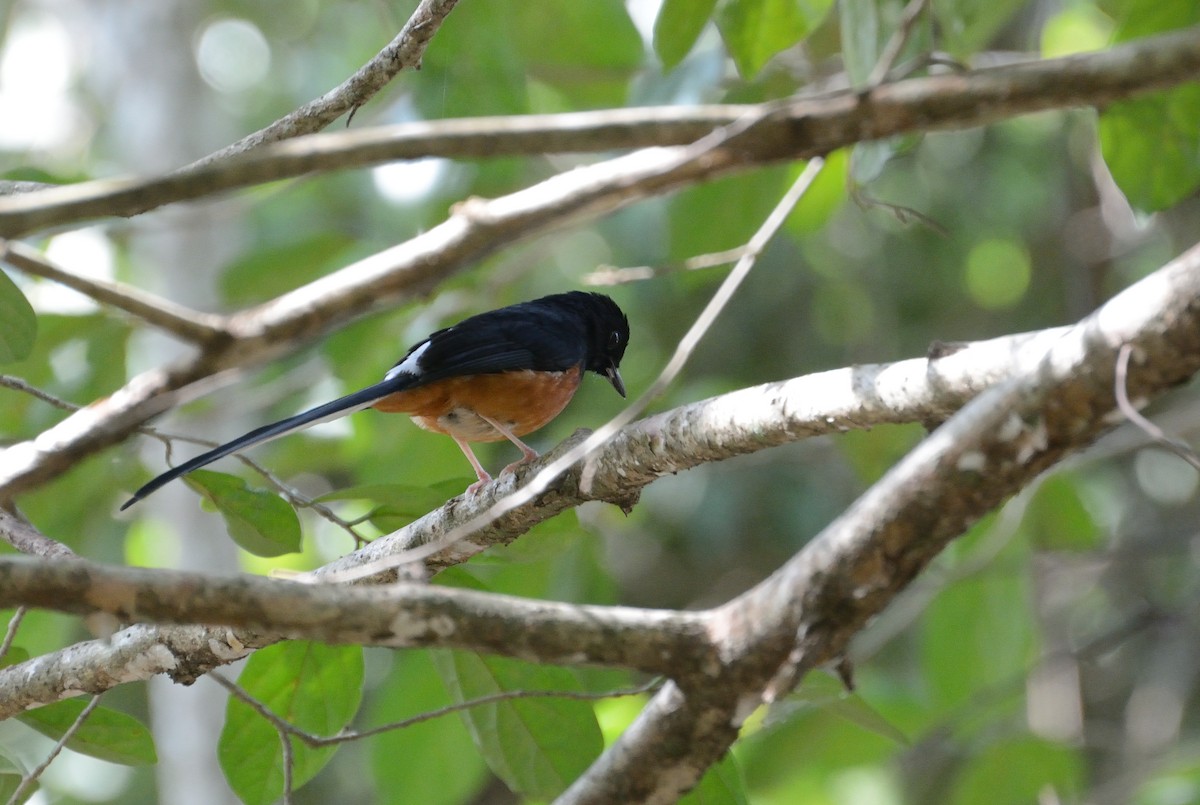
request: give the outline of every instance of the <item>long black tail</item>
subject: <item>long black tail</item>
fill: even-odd
[[[394,392],[402,390],[413,385],[411,376],[401,375],[383,381],[354,393],[277,422],[260,427],[198,456],[159,475],[136,491],[133,496],[119,508],[124,510],[173,480],[219,459],[246,448],[365,408]]]

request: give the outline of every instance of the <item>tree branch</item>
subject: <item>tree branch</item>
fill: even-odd
[[[0,501],[47,482],[85,456],[121,440],[148,419],[183,398],[180,390],[225,370],[254,365],[372,310],[404,302],[478,259],[510,243],[582,218],[613,211],[643,199],[751,164],[755,160],[791,157],[820,142],[822,148],[918,127],[978,124],[1010,114],[1124,96],[1182,80],[1200,70],[1200,38],[1191,30],[1140,41],[1102,53],[981,71],[970,75],[916,79],[882,87],[865,98],[840,94],[824,101],[792,100],[765,109],[686,148],[650,149],[559,175],[532,187],[492,201],[472,200],[459,206],[449,220],[422,235],[227,320],[236,339],[169,368],[145,373],[106,399],[74,415],[34,440],[8,448],[0,465]],[[17,201],[0,200],[0,210]]]
[[[945,357],[837,370],[741,390],[651,416],[621,430],[583,466],[577,466],[558,479],[535,503],[521,507],[463,540],[421,558],[430,572],[456,564],[491,546],[510,543],[532,527],[583,501],[597,499],[629,504],[645,485],[664,475],[807,437],[894,422],[940,422],[985,386],[1017,375],[1029,363],[1023,355],[1037,355],[1067,331],[1066,327],[968,345]],[[20,709],[45,704],[81,691],[99,692],[121,683],[164,673],[183,683],[280,639],[280,635],[219,627],[134,626],[119,633],[112,641],[93,641],[37,658],[28,676],[8,677],[0,670],[0,700]],[[455,498],[401,530],[334,561],[312,574],[318,579],[350,571],[439,542],[441,536],[478,516],[584,437],[581,432],[531,465],[504,475],[477,496]],[[395,580],[395,571],[372,577],[375,582]]]
[[[364,105],[402,70],[419,67],[424,53],[434,35],[457,4],[458,0],[422,0],[394,39],[382,50],[342,84],[266,127],[184,168],[181,172],[188,172],[271,143],[319,131],[347,112],[351,112]]]
[[[224,317],[213,314],[200,313],[128,285],[85,278],[67,271],[49,261],[39,252],[20,242],[0,240],[0,260],[28,274],[59,283],[95,300],[127,313],[149,324],[187,341],[197,344],[207,344],[229,336],[223,328]]]
[[[1051,329],[970,344],[945,356],[839,369],[743,389],[656,414],[624,427],[584,462],[568,470],[530,505],[522,506],[464,539],[419,558],[427,569],[435,572],[494,546],[508,544],[534,526],[584,502],[595,499],[627,508],[636,501],[643,488],[659,478],[699,466],[816,436],[871,428],[882,424],[921,423],[933,428],[986,388],[1030,370],[1037,358],[1070,328]],[[409,554],[426,546],[438,546],[443,536],[484,513],[585,438],[583,430],[537,460],[506,475],[474,496],[457,498],[390,534],[321,568],[315,575],[334,577]],[[394,581],[395,571],[373,577],[375,581]]]
[[[122,620],[151,620],[162,623],[225,625],[249,632],[269,629],[272,641],[289,637],[321,640],[332,643],[405,647],[456,647],[532,660],[570,664],[583,662],[644,670],[653,674],[680,667],[712,668],[715,659],[703,630],[703,620],[697,613],[572,605],[420,584],[396,584],[370,588],[289,582],[245,575],[226,577],[156,569],[108,567],[77,559],[48,561],[4,556],[0,560],[0,608],[30,599],[30,605],[82,615],[105,613]],[[48,678],[49,654],[0,672],[0,719],[28,707],[30,690],[46,690],[29,677]],[[108,677],[87,679],[77,664],[71,689],[55,691],[58,697],[75,694],[98,682],[103,688],[133,679],[112,676],[120,664],[99,665],[90,659],[86,665],[98,672],[103,667]],[[180,659],[159,642],[153,651],[135,660],[138,672],[177,671]],[[112,647],[128,655],[130,646],[146,630],[133,627],[112,638]],[[78,646],[57,653],[63,657],[78,654]],[[229,651],[223,662],[237,658]],[[89,655],[100,646],[82,650]]]
[[[145,179],[108,179],[0,199],[0,236],[14,237],[101,217],[135,215],[160,206],[319,171],[360,167],[391,161],[431,156],[473,158],[571,152],[593,152],[691,143],[717,128],[770,112],[752,136],[740,140],[735,158],[720,160],[702,175],[707,178],[779,160],[811,158],[865,140],[927,130],[973,127],[1031,112],[1078,106],[1100,106],[1195,79],[1200,72],[1200,29],[1194,28],[1126,43],[1098,52],[884,84],[866,93],[849,90],[755,106],[666,107],[509,118],[481,118],[410,124],[360,131],[312,135],[258,148],[253,153],[226,160],[228,148],[179,173]]]
[[[77,554],[64,544],[43,534],[24,518],[0,506],[0,538],[22,553],[29,555],[52,559],[77,558]]]
[[[1133,398],[1144,404],[1200,371],[1200,246],[1195,246],[1167,266],[1123,292],[1053,342],[1024,374],[982,393],[927,438],[805,548],[764,582],[713,612],[710,627],[721,649],[722,672],[702,686],[663,689],[638,719],[560,799],[563,803],[669,802],[696,783],[705,768],[718,761],[736,737],[736,728],[759,702],[770,702],[789,692],[810,669],[841,656],[851,636],[880,611],[952,540],[978,519],[1071,452],[1085,446],[1119,421],[1112,383],[1120,347],[1131,344],[1137,359],[1127,378]]]
[[[1083,447],[1114,423],[1114,367],[1119,346],[1132,344],[1136,360],[1127,379],[1131,398],[1145,403],[1200,369],[1200,245],[1120,295],[1075,327],[985,342],[936,359],[843,370],[739,392],[648,418],[627,428],[586,467],[569,472],[541,502],[495,523],[496,534],[516,534],[590,473],[592,491],[636,486],[687,466],[810,435],[907,417],[933,423],[980,389],[980,382],[999,383],[964,407],[778,573],[742,597],[704,615],[706,638],[716,646],[721,668],[696,663],[667,671],[679,684],[663,690],[626,742],[645,739],[655,747],[640,768],[625,742],[591,771],[576,797],[609,779],[648,780],[647,769],[660,764],[673,785],[691,785],[693,772],[720,756],[725,733],[759,702],[785,693],[811,666],[837,657],[854,631],[879,610],[954,536],[1069,451]],[[81,644],[0,672],[0,703],[20,709],[166,672],[184,682],[280,637],[228,628],[134,626],[106,641]],[[223,599],[212,604],[230,620],[260,623],[293,610],[294,599],[259,600],[237,614],[228,588],[203,593],[194,575],[186,600]],[[95,598],[85,605],[143,612],[153,605],[183,621],[196,615],[186,601],[142,600],[124,589],[119,596]],[[597,618],[580,633],[599,637],[608,608],[570,608],[526,602],[520,618],[540,618],[547,631],[561,612]],[[389,630],[433,641],[428,630],[461,636],[471,629],[452,620],[405,621],[398,608]],[[79,590],[52,592],[53,577],[43,575],[34,586],[38,603],[66,608]],[[638,662],[631,649],[576,645],[578,659]],[[382,549],[403,549],[404,531],[327,567],[359,561]],[[294,625],[292,634],[310,636],[349,628],[320,620]],[[488,622],[491,597],[480,597],[478,610],[456,609],[456,616]],[[538,656],[532,644],[515,635],[522,656]],[[636,801],[667,801],[657,788]],[[465,503],[457,498],[438,511],[452,513]],[[717,744],[692,742],[703,734],[717,735]],[[410,537],[429,524],[420,521],[406,530]],[[317,586],[333,597],[346,588]],[[490,488],[500,496],[511,479]]]
[[[658,674],[690,666],[712,665],[716,657],[705,654],[705,641],[697,613],[566,604],[433,585],[401,583],[371,587],[300,583],[242,574],[223,577],[193,572],[102,565],[81,559],[38,560],[25,557],[0,557],[0,608],[25,604],[84,616],[97,613],[110,614],[123,621],[227,626],[254,631],[269,630],[280,638],[312,639],[335,644],[460,648],[555,664],[586,663],[622,667]]]
[[[713,133],[684,148],[644,151],[556,176],[526,189],[489,201],[473,199],[458,206],[449,220],[407,242],[385,250],[266,303],[227,318],[225,324],[234,339],[214,342],[198,355],[167,369],[144,373],[100,403],[89,406],[41,434],[37,440],[20,443],[6,450],[0,468],[0,501],[52,479],[82,457],[122,439],[152,416],[180,400],[180,390],[223,371],[256,364],[370,311],[401,302],[504,245],[583,217],[618,209],[639,199],[685,185],[713,163],[728,159],[732,151],[723,147],[752,131],[766,118],[752,118]]]

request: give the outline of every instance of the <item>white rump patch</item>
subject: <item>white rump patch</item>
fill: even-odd
[[[400,363],[390,369],[385,375],[385,380],[390,380],[400,374],[408,374],[414,376],[420,376],[422,372],[419,363],[420,359],[431,343],[427,340],[414,350]]]

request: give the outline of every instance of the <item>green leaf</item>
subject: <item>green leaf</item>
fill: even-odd
[[[609,574],[600,541],[582,529],[574,512],[565,513],[539,524],[517,541],[499,550],[489,551],[473,559],[469,566],[449,567],[438,575],[437,584],[511,595],[580,603],[614,603],[617,599],[615,582]]]
[[[840,7],[840,19],[841,41],[843,60],[852,85],[856,87],[863,86],[873,70],[882,51],[882,42],[879,7],[876,0],[842,0]]]
[[[21,646],[13,645],[3,657],[0,657],[0,668],[18,664],[27,660],[30,658],[30,653]]]
[[[613,2],[566,3],[556,6],[555,14],[547,14],[544,5],[517,1],[508,4],[516,22],[516,39],[529,56],[531,69],[536,73],[540,68],[551,67],[561,73],[562,68],[624,69],[632,72],[641,66],[644,50],[642,40],[623,3]],[[574,82],[580,78],[559,74],[538,77],[557,83]],[[602,30],[603,36],[595,35]]]
[[[931,5],[940,34],[941,46],[957,58],[966,59],[986,47],[1001,28],[1010,21],[1016,11],[1027,4],[1025,0],[941,0]]]
[[[33,386],[74,399],[93,399],[105,396],[127,380],[125,357],[131,321],[103,313],[93,313],[80,316],[38,313],[36,340],[27,358],[9,366],[9,371]],[[61,418],[62,414],[31,395],[9,393],[0,408],[0,432],[7,438],[31,438],[40,429]],[[91,508],[100,500],[63,499],[61,488],[50,494],[56,495],[56,515],[76,523],[69,513],[77,506]],[[71,368],[65,376],[56,373],[55,366],[63,355],[81,355],[82,360],[73,360]],[[107,477],[112,482],[117,481],[110,462]],[[0,313],[0,330],[9,323]],[[97,489],[98,494],[108,496],[110,491]],[[44,524],[42,528],[51,529],[51,524]]]
[[[37,319],[33,309],[24,295],[4,272],[0,270],[0,363],[8,363],[21,360],[28,356],[32,350],[36,338],[37,328]]]
[[[472,738],[490,767],[510,788],[526,797],[550,799],[559,794],[595,760],[603,747],[601,732],[591,705],[583,701],[549,698],[529,698],[502,701],[470,708],[461,714]],[[507,658],[487,657],[470,652],[437,650],[432,652],[433,660],[452,698],[460,702],[503,691],[526,690],[578,691],[579,685],[574,674],[567,669],[537,666]]]
[[[328,271],[353,244],[353,240],[346,235],[326,230],[295,238],[284,245],[255,250],[227,267],[221,277],[220,288],[225,301],[232,305],[246,305],[272,298],[315,279]]]
[[[851,177],[856,185],[865,185],[878,178],[890,160],[908,141],[908,137],[894,137],[885,139],[856,143],[852,150],[850,166]]]
[[[1200,802],[1200,764],[1190,757],[1184,756],[1158,764],[1153,776],[1140,782],[1136,791],[1130,799],[1131,805],[1178,805],[1182,803]]]
[[[1112,42],[1113,22],[1108,16],[1092,5],[1077,4],[1063,9],[1048,19],[1042,28],[1040,35],[1042,58],[1056,58],[1079,53],[1099,51],[1104,49]]]
[[[80,726],[65,745],[73,751],[113,763],[133,766],[155,764],[157,760],[153,737],[147,727],[130,715],[103,707],[97,707]],[[65,700],[17,715],[19,720],[39,732],[55,740],[59,740],[77,719],[87,705],[86,701],[77,698]]]
[[[345,488],[328,493],[318,498],[319,503],[343,500],[367,500],[379,504],[366,515],[376,527],[385,532],[390,532],[402,527],[461,493],[471,481],[464,477],[450,479],[423,486],[400,484],[369,484]]]
[[[782,169],[768,169],[741,176],[724,178],[685,189],[672,199],[668,207],[670,249],[675,256],[683,257],[728,249],[745,242],[750,238],[786,188],[787,172]],[[722,227],[697,227],[695,221],[720,220]]]
[[[1195,191],[1200,181],[1200,87],[1193,83],[1170,90],[1110,105],[1101,113],[1099,131],[1103,156],[1118,184],[1132,205],[1144,211],[1162,210],[1173,205]],[[1115,42],[1123,42],[1200,23],[1200,5],[1193,3],[1167,3],[1160,0],[1125,0],[1117,9],[1121,14],[1113,38]]]
[[[11,756],[4,750],[0,748],[0,800],[7,802],[19,788],[23,777],[26,772],[25,766],[17,759]],[[36,782],[27,787],[23,796],[18,802],[24,803],[29,800],[34,792],[40,788]]]
[[[1100,116],[1100,138],[1103,156],[1113,176],[1131,204],[1144,211],[1162,210],[1172,206],[1193,193],[1200,184],[1200,86],[1193,83],[1172,90],[1112,104]]]
[[[867,703],[857,692],[847,692],[841,680],[830,674],[815,672],[806,676],[801,687],[784,700],[784,711],[788,710],[796,703],[813,707],[832,714],[903,746],[909,745],[909,741],[904,732]],[[773,712],[771,719],[777,718]]]
[[[722,0],[717,13],[717,24],[727,48],[743,77],[750,78],[757,74],[772,56],[802,41],[826,16],[833,4],[832,0]]]
[[[847,197],[849,152],[844,148],[827,155],[825,166],[804,197],[788,218],[787,226],[790,231],[800,236],[822,231],[841,208]],[[793,164],[788,171],[788,183],[794,182],[804,168],[804,164]]]
[[[746,805],[748,801],[740,769],[733,755],[729,753],[721,762],[709,769],[696,787],[679,801],[680,805]]]
[[[251,656],[237,683],[280,718],[309,733],[328,737],[344,729],[354,716],[361,700],[363,679],[362,648],[350,646],[333,646],[296,640],[264,648]],[[241,799],[249,805],[273,803],[283,794],[283,762],[281,741],[274,727],[240,699],[231,696],[227,706],[226,720],[218,745],[218,759],[229,783]],[[297,788],[315,776],[334,755],[337,746],[314,749],[291,737],[294,754],[293,784]]]
[[[981,689],[1012,690],[1004,687],[1024,675],[1037,649],[1030,626],[1035,620],[1028,610],[1031,597],[1026,574],[1015,568],[998,566],[956,582],[942,591],[928,608],[922,623],[922,648],[925,680],[934,705],[952,709],[966,706]],[[1020,706],[1015,695],[1008,698],[997,697],[992,703],[998,709]],[[1014,543],[1013,549],[1001,555],[999,562],[1012,555],[1014,561],[1026,562],[1026,556],[1013,556],[1016,549],[1025,548],[1024,543]]]
[[[367,744],[374,776],[376,805],[453,805],[473,801],[490,775],[482,758],[474,749],[462,720],[455,715],[448,715],[389,731],[371,738]],[[365,728],[380,726],[441,708],[451,703],[444,686],[426,651],[395,652],[392,671],[382,685],[373,689],[364,705]]]
[[[1117,5],[1120,17],[1114,36],[1114,42],[1124,42],[1168,31],[1182,29],[1200,22],[1200,6],[1195,3],[1173,3],[1160,0],[1125,0]]]
[[[249,489],[244,480],[232,475],[205,470],[196,470],[183,478],[189,485],[204,495],[207,504],[219,512],[225,521],[228,533],[240,547],[257,556],[270,557],[300,551],[301,533],[299,521],[295,512],[287,502],[270,492]]]
[[[525,54],[517,42],[518,22],[514,17],[511,3],[494,0],[462,4],[438,31],[438,47],[430,48],[423,59],[421,71],[426,80],[414,84],[412,90],[416,104],[426,118],[434,119],[479,115],[518,114],[529,111],[527,62]],[[470,54],[470,58],[462,58],[462,54]]]
[[[559,3],[550,14],[544,4],[518,1],[509,3],[515,41],[528,62],[527,69],[529,76],[539,82],[554,86],[573,107],[585,106],[620,105],[627,100],[628,82],[641,67],[644,56],[644,43],[622,2],[579,2]]]
[[[1048,478],[1040,485],[1029,504],[1025,517],[1026,528],[1030,531],[1034,544],[1043,549],[1087,551],[1097,549],[1100,545],[1102,534],[1080,495],[1079,480],[1070,476],[1057,475]]]
[[[1064,802],[1078,801],[1083,791],[1085,765],[1077,749],[1034,738],[1019,738],[1006,741],[993,739],[988,742],[986,751],[976,753],[963,765],[946,801],[952,805],[1003,805],[1020,802],[1036,802],[1043,791],[1052,791]]]
[[[655,21],[653,33],[653,47],[666,68],[670,69],[679,64],[692,48],[707,22],[711,19],[717,0],[665,0]]]

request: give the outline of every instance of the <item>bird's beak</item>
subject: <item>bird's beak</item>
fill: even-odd
[[[614,388],[623,398],[626,397],[626,389],[617,367],[614,365],[605,370],[605,375]]]

